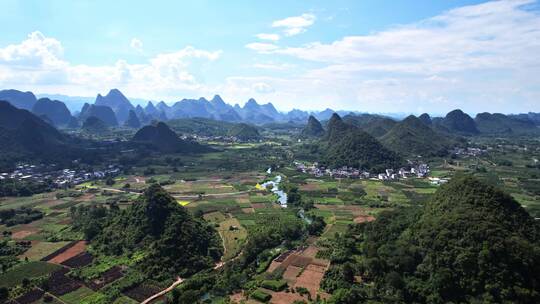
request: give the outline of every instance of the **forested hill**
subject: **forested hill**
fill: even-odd
[[[163,152],[170,152],[195,153],[212,151],[212,149],[192,141],[180,139],[177,134],[168,127],[168,125],[162,122],[158,122],[157,124],[145,126],[136,132],[131,141],[133,143],[146,145],[148,147]]]
[[[171,120],[167,122],[173,130],[182,134],[195,134],[199,136],[238,136],[250,138],[259,138],[260,136],[256,127],[248,124],[220,121],[207,118],[198,118],[187,118]]]
[[[310,115],[307,123],[303,130],[302,129],[301,135],[305,137],[318,137],[323,135],[324,134],[324,130],[320,122],[312,115]]]
[[[66,153],[66,145],[67,137],[37,116],[26,110],[16,108],[9,103],[4,101],[0,101],[0,137],[2,144],[0,147],[0,167],[13,165],[16,161],[27,157],[37,159],[54,159],[60,155]]]
[[[445,155],[455,142],[451,137],[440,133],[436,131],[415,116],[411,115],[398,123],[380,139],[381,141],[386,147],[403,155],[423,155],[421,156]]]
[[[389,168],[394,168],[402,164],[402,160],[396,153],[385,148],[377,139],[355,126],[345,123],[337,114],[333,114],[327,125],[327,130],[325,136],[320,143],[323,150],[323,162],[331,167],[349,166],[358,168],[369,169],[373,169],[379,171]]]
[[[84,232],[94,248],[103,253],[116,256],[137,254],[142,257],[137,266],[151,279],[169,279],[179,276],[185,277],[206,268],[211,268],[222,255],[222,243],[215,229],[203,220],[194,217],[171,196],[157,184],[152,184],[136,202],[127,209],[121,210],[114,208],[109,211],[94,207],[81,207],[72,209],[72,217],[76,228]]]
[[[348,246],[348,241],[342,239],[341,245],[334,250],[334,254],[340,253],[343,258],[336,262],[325,276],[323,287],[329,291],[333,291],[341,297],[346,296],[360,302],[368,299],[384,303],[540,303],[540,228],[538,223],[509,195],[470,176],[455,177],[450,183],[440,188],[431,200],[422,208],[405,208],[382,213],[375,222],[357,227],[361,229],[360,235],[349,234],[348,239],[363,240],[361,246]],[[343,273],[362,276],[364,283],[359,285],[352,284],[351,277]],[[358,259],[350,259],[351,254],[361,248]],[[337,289],[346,287],[350,290],[342,293]]]

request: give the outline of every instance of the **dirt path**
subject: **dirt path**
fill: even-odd
[[[176,281],[171,285],[167,288],[156,294],[155,294],[144,301],[140,303],[143,304],[148,304],[171,291],[179,285],[184,281],[182,278],[178,277],[177,281]],[[242,253],[241,251],[237,256],[230,260],[226,262],[221,261],[217,263],[216,264],[213,269],[213,270],[217,270],[221,268],[226,265],[226,264],[239,258]]]
[[[182,278],[178,277],[176,281],[171,285],[167,288],[156,294],[155,294],[142,302],[141,303],[141,304],[145,304],[150,303],[154,300],[157,299],[162,296],[173,290],[173,289],[184,281]]]

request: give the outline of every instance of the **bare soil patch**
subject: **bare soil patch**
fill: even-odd
[[[295,302],[296,301],[303,301],[307,302],[307,297],[303,297],[301,296],[297,293],[288,292],[288,293],[283,291],[279,292],[270,291],[265,289],[264,291],[272,295],[272,297],[270,301],[270,303],[275,304],[290,304]]]
[[[87,243],[86,241],[79,241],[75,243],[75,244],[63,251],[49,259],[48,262],[59,264],[60,264],[69,259],[76,256],[81,253],[85,251]]]
[[[308,289],[312,297],[315,298],[320,286],[320,283],[324,275],[325,269],[319,266],[308,265],[300,275],[297,279],[294,287],[303,287]]]
[[[309,245],[302,253],[302,256],[306,257],[315,258],[315,257],[319,250],[320,249],[313,245]]]
[[[13,232],[11,236],[14,239],[19,239],[17,240],[23,239],[31,235],[38,233],[40,230],[40,229],[33,227],[28,227],[25,229]]]
[[[292,265],[288,267],[287,268],[283,274],[283,278],[289,282],[293,282],[296,281],[297,276],[299,275],[302,269],[301,267],[292,266]]]
[[[255,213],[255,209],[253,208],[243,208],[241,209],[243,213],[249,214],[251,213]]]
[[[354,220],[355,223],[359,223],[370,222],[375,220],[375,217],[367,215],[360,215],[362,216],[357,216]]]
[[[279,267],[280,267],[282,263],[280,262],[278,262],[274,260],[274,262],[273,260],[267,270],[267,272],[271,273]]]

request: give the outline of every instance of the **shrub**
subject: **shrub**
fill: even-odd
[[[263,291],[259,290],[255,290],[255,291],[251,293],[251,298],[263,302],[267,302],[271,299],[271,295]]]
[[[287,285],[287,282],[283,280],[266,280],[262,282],[261,286],[268,289],[275,291],[280,291],[284,289]]]

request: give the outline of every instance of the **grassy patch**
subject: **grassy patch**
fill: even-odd
[[[225,248],[225,253],[223,259],[227,260],[234,257],[240,252],[242,245],[247,237],[247,231],[240,223],[236,218],[230,218],[220,222],[219,233],[223,240]]]
[[[61,267],[57,265],[44,262],[36,261],[29,262],[19,265],[5,273],[0,275],[0,287],[13,287],[21,284],[22,280],[28,278],[26,279],[47,275],[61,268]]]
[[[63,247],[70,242],[39,242],[31,247],[31,248],[22,255],[22,259],[27,257],[30,261],[38,261],[57,250]]]
[[[68,304],[76,304],[83,303],[83,299],[90,296],[94,294],[92,290],[84,286],[74,291],[61,296],[60,299],[64,302]]]

